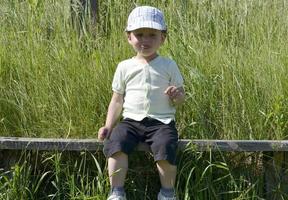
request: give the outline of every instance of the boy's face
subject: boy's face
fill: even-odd
[[[138,56],[141,56],[145,58],[153,57],[157,55],[157,51],[161,45],[162,45],[165,40],[165,34],[163,33],[159,30],[148,28],[141,28],[128,33],[128,41],[129,43],[134,49],[137,53]]]

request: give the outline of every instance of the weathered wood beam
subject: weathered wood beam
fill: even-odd
[[[103,149],[103,143],[95,139],[72,139],[50,138],[35,138],[13,137],[0,137],[0,149],[21,150],[45,150],[49,151],[53,150],[58,151],[80,151],[84,150],[91,151],[97,151]],[[234,151],[243,152],[278,151],[288,151],[288,141],[284,140],[187,140],[183,139],[179,141],[179,145],[178,145],[180,149],[190,148],[196,151]],[[142,143],[137,146],[137,151],[149,151],[148,145]]]

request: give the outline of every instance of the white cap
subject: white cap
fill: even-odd
[[[142,28],[150,28],[163,31],[163,30],[167,30],[163,14],[160,10],[154,7],[146,6],[140,6],[133,9],[128,18],[127,26],[125,30],[127,31],[131,31]]]

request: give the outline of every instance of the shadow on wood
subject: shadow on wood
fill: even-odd
[[[288,153],[286,152],[266,152],[264,155],[264,161],[265,181],[266,199],[273,200],[283,199],[283,195],[287,197],[284,199],[288,198]]]

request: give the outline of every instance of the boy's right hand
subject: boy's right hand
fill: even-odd
[[[98,140],[103,141],[106,137],[107,139],[110,133],[110,131],[107,127],[103,126],[105,127],[101,127],[98,132]]]

